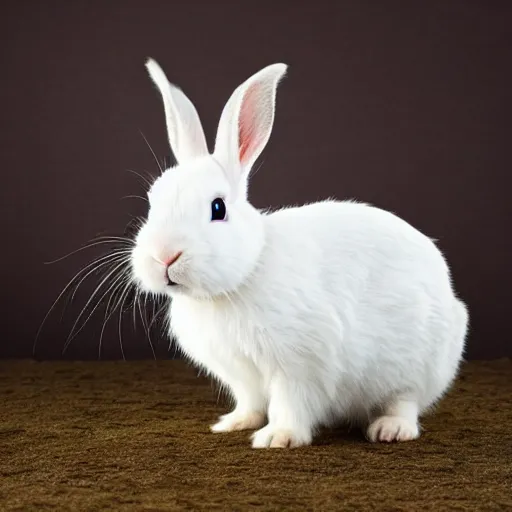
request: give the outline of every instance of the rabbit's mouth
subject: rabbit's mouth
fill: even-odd
[[[179,285],[180,284],[174,281],[172,281],[167,275],[166,285],[170,287],[174,287]]]
[[[182,283],[177,282],[170,278],[168,274],[166,274],[165,279],[166,290],[171,290],[182,289],[183,287]]]

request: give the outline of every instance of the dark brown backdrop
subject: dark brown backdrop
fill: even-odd
[[[158,59],[172,80],[181,85],[198,107],[211,143],[221,109],[234,87],[261,67],[280,60],[290,64],[288,77],[279,88],[276,121],[272,139],[264,155],[264,165],[252,182],[252,199],[258,207],[319,199],[330,195],[363,200],[394,211],[438,241],[452,265],[458,291],[471,307],[472,325],[468,358],[512,356],[509,330],[511,269],[509,178],[511,158],[505,141],[511,88],[510,53],[511,2],[483,1],[378,2],[358,1],[273,2],[266,5],[236,1],[28,1],[2,2],[1,22],[2,51],[1,99],[2,244],[1,287],[2,334],[1,353],[5,356],[29,356],[36,330],[54,298],[74,273],[96,253],[88,251],[51,266],[42,264],[75,249],[100,232],[121,233],[130,216],[144,214],[144,202],[121,197],[141,193],[142,187],[127,169],[156,173],[156,166],[138,130],[144,133],[160,158],[168,153],[161,100],[145,73],[144,62],[148,55]],[[40,357],[59,357],[67,333],[91,289],[85,288],[60,322],[62,308],[50,317],[38,343]],[[95,358],[103,315],[99,313],[71,346],[66,357]],[[134,331],[129,317],[124,322],[123,338],[127,358],[151,356],[141,325]],[[117,325],[108,328],[102,357],[120,357]],[[157,346],[159,356],[167,356],[164,338]]]

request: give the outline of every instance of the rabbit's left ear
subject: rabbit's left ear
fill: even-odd
[[[153,59],[149,59],[146,63],[146,67],[152,80],[158,88],[162,96],[164,107],[169,141],[171,148],[178,163],[183,163],[188,160],[208,154],[207,144],[199,116],[193,104],[183,92],[176,86],[170,83],[160,66]]]
[[[247,177],[252,166],[267,144],[273,126],[277,85],[286,72],[287,68],[285,64],[279,63],[265,67],[240,85],[233,93],[223,110],[219,124],[215,145],[214,155],[227,166],[226,170],[232,179],[238,181],[241,175]]]

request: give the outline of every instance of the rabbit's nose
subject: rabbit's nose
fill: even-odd
[[[176,283],[170,279],[169,274],[169,270],[172,265],[179,259],[182,254],[181,250],[180,252],[177,253],[171,256],[164,261],[164,263],[166,267],[166,277],[167,283],[170,287],[171,286],[178,284]]]
[[[171,266],[179,259],[182,254],[182,252],[180,251],[169,257],[165,260],[164,259],[164,263],[167,269]]]

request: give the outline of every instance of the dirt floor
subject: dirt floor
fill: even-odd
[[[502,360],[492,363],[465,363],[463,374],[436,414],[423,420],[424,435],[416,442],[388,445],[367,443],[360,433],[341,429],[324,432],[311,447],[288,450],[251,450],[247,433],[211,434],[208,425],[227,408],[214,386],[181,361],[69,363],[0,361],[0,510],[118,510],[151,511],[180,510],[402,510],[406,511],[443,510],[512,510],[512,361]]]

